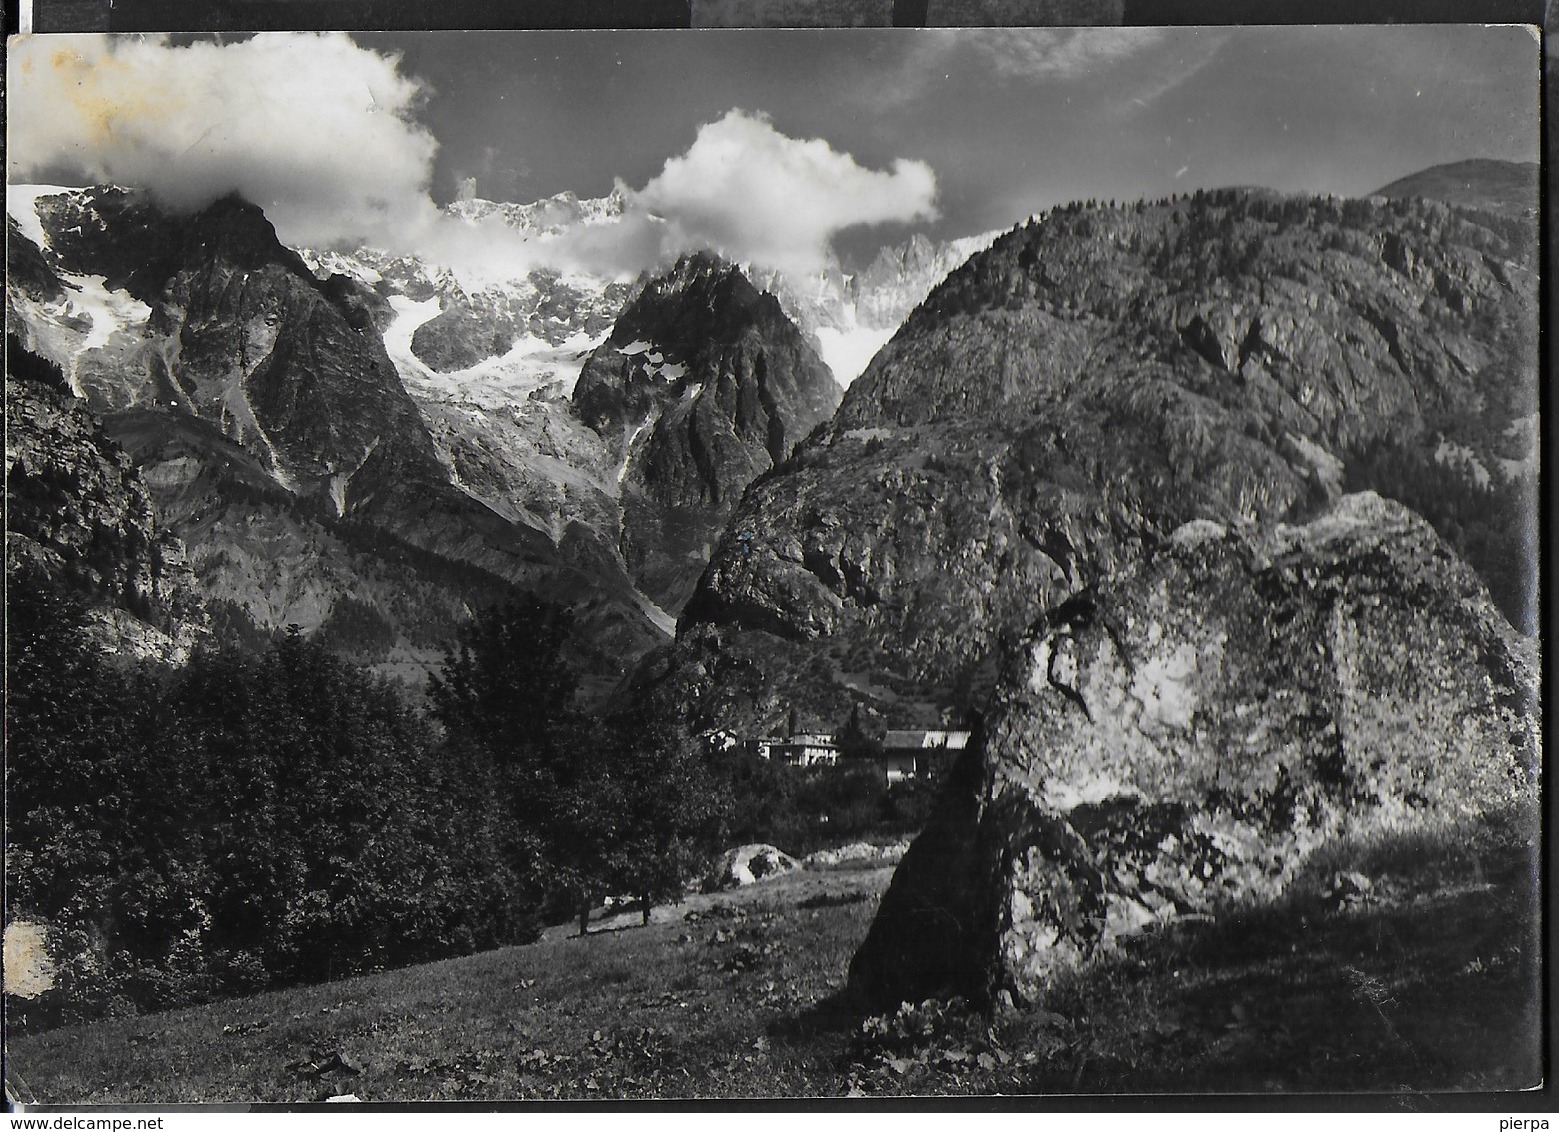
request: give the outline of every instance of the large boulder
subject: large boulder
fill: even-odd
[[[703,887],[707,893],[738,887],[744,887],[798,869],[801,865],[796,859],[771,845],[756,843],[736,847],[724,853],[705,879]]]
[[[1049,610],[1014,652],[976,741],[951,777],[939,809],[905,857],[850,971],[850,990],[861,1005],[876,1009],[947,993],[988,1001],[1004,991],[1034,1002],[1057,975],[1109,952],[1118,939],[1186,914],[1209,914],[1278,897],[1318,847],[1450,827],[1531,799],[1540,773],[1536,649],[1512,630],[1472,571],[1449,552],[1427,523],[1399,505],[1366,493],[1346,497],[1307,526],[1229,529],[1206,520],[1187,523],[1135,566]]]

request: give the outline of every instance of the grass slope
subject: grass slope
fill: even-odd
[[[1414,839],[1342,850],[1314,860],[1287,900],[1146,936],[1057,988],[1043,1005],[982,1018],[951,1004],[925,1003],[864,1021],[837,1013],[832,1003],[892,870],[881,867],[795,873],[656,917],[648,927],[616,916],[583,940],[554,934],[530,946],[153,1016],[120,1019],[13,1039],[7,1057],[41,1102],[114,1104],[196,1101],[313,1101],[344,1091],[369,1101],[638,1097],[753,1097],[1037,1093],[1364,1091],[1397,1095],[1446,1090],[1508,1090],[1536,1083],[1540,1072],[1539,940],[1532,837],[1486,833],[1471,839]]]

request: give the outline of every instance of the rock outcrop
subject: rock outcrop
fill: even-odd
[[[1536,654],[1492,604],[1483,585],[1420,517],[1367,492],[1346,497],[1306,526],[1226,527],[1204,520],[1183,525],[1132,568],[1053,604],[1015,650],[976,741],[951,778],[937,813],[906,854],[850,971],[850,992],[868,1009],[954,993],[989,1002],[1003,991],[1033,1002],[1059,973],[1082,966],[1124,937],[1188,914],[1210,914],[1275,898],[1322,845],[1440,829],[1534,800],[1540,772]]]
[[[802,866],[795,859],[772,845],[754,843],[733,848],[722,855],[705,878],[702,887],[704,892],[714,892],[732,888],[749,886],[760,881],[794,871]]]

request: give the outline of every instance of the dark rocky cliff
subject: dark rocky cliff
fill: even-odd
[[[182,545],[158,519],[149,492],[129,457],[104,431],[101,424],[71,392],[59,371],[11,338],[6,349],[6,557],[8,578],[30,572],[44,585],[86,604],[94,634],[108,647],[166,660],[181,660],[206,630],[206,619]]]
[[[325,286],[311,275],[302,260],[282,246],[260,209],[236,197],[224,198],[190,217],[169,216],[134,194],[105,190],[41,198],[39,208],[59,270],[76,275],[103,275],[106,288],[121,288],[150,307],[146,342],[134,366],[104,365],[75,376],[91,402],[103,411],[154,406],[207,418],[269,463],[276,479],[296,495],[317,498],[343,515],[370,494],[376,477],[436,478],[440,475],[430,439],[368,319],[341,288]]]

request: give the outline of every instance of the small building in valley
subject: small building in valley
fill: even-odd
[[[834,735],[822,733],[799,733],[792,735],[775,749],[778,756],[791,765],[803,767],[838,765],[839,751]]]
[[[945,773],[959,753],[966,749],[971,735],[968,730],[890,729],[884,735],[879,759],[889,785],[910,780],[931,781]]]
[[[797,733],[785,738],[765,737],[750,741],[752,750],[761,758],[779,760],[796,767],[833,766],[838,764],[839,750],[834,735],[823,733]]]

